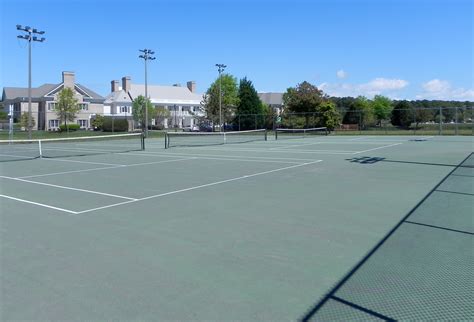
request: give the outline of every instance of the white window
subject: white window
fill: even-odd
[[[55,119],[51,119],[53,120],[49,120],[49,128],[51,129],[55,129],[59,127],[59,120]]]
[[[88,109],[88,104],[84,103],[79,103],[78,106],[80,109],[80,110],[85,111],[89,110]]]
[[[131,113],[130,106],[121,106],[120,109],[121,113]]]
[[[86,129],[88,126],[88,120],[85,120],[81,119],[77,121],[81,129]]]
[[[48,111],[54,111],[55,108],[57,103],[51,102],[49,102],[47,106]]]

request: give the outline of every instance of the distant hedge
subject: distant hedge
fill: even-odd
[[[106,117],[104,120],[103,124],[102,129],[104,132],[127,132],[128,130],[128,121],[125,119],[117,119],[113,120],[112,118]]]
[[[76,131],[80,129],[80,125],[78,124],[70,123],[72,124],[66,124],[68,125],[62,124],[59,127],[59,128],[61,132],[65,132],[70,131],[68,132],[75,131]]]

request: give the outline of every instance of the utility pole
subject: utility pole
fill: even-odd
[[[138,57],[144,59],[145,65],[145,129],[144,134],[145,132],[145,137],[148,137],[148,111],[147,104],[148,100],[147,85],[147,61],[150,60],[155,60],[156,58],[152,56],[153,54],[154,56],[155,52],[149,49],[144,49],[142,50],[138,50],[143,53],[143,54]]]
[[[43,37],[39,38],[36,36],[32,36],[37,34],[42,35],[46,32],[40,31],[36,29],[29,26],[24,27],[20,25],[16,25],[17,30],[26,32],[25,34],[16,36],[17,38],[24,39],[28,41],[29,51],[29,57],[28,62],[29,66],[28,68],[29,72],[28,81],[28,139],[31,139],[32,135],[31,130],[32,132],[32,118],[31,95],[32,79],[31,74],[31,57],[32,49],[31,51],[32,46],[31,45],[32,41],[43,42],[47,39]]]
[[[220,129],[221,133],[223,129],[222,116],[222,92],[221,75],[224,70],[227,66],[223,64],[217,64],[214,66],[218,67],[219,77],[219,115]]]

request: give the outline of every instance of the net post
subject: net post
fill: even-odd
[[[39,155],[39,158],[42,158],[43,157],[42,150],[41,140],[38,140]]]
[[[168,140],[169,140],[168,134],[169,133],[165,132],[165,148],[166,150],[169,146]]]
[[[141,150],[145,150],[145,137],[143,132],[140,137],[141,145]]]
[[[267,141],[267,131],[265,128],[265,141]]]
[[[275,129],[275,140],[278,140],[278,129]]]

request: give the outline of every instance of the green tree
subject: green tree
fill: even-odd
[[[72,122],[75,120],[76,116],[80,110],[78,103],[77,105],[78,100],[74,96],[74,91],[70,88],[67,87],[58,93],[58,102],[54,105],[54,109],[60,121],[60,123],[64,122],[63,124],[67,126],[67,121]]]
[[[230,122],[233,118],[235,109],[239,102],[237,82],[236,78],[229,74],[222,74],[221,78],[222,90],[222,114],[223,122],[226,123]],[[206,92],[201,103],[201,109],[204,114],[204,118],[214,124],[219,124],[220,115],[219,96],[220,95],[219,78],[217,78],[211,85]]]
[[[390,116],[393,107],[392,105],[392,101],[388,98],[384,96],[380,95],[376,95],[372,101],[370,102],[372,111],[377,122],[377,125],[381,125],[383,120],[387,120]]]
[[[359,125],[360,125],[362,129],[364,129],[369,125],[374,123],[374,114],[372,108],[371,103],[366,97],[362,96],[358,96],[354,102],[354,106],[355,110],[359,111],[360,115],[360,120]]]
[[[287,90],[283,95],[283,101],[285,108],[284,112],[282,116],[283,117],[282,126],[288,127],[301,128],[316,127],[320,116],[318,114],[320,105],[327,99],[322,90],[320,90],[315,86],[306,81],[304,81],[295,87],[289,88]]]
[[[28,129],[28,112],[25,112],[21,114],[20,119],[20,126],[23,128]],[[34,117],[35,116],[31,115],[31,127],[34,128],[36,124],[35,121]]]
[[[319,108],[320,116],[320,125],[327,127],[329,130],[333,130],[340,125],[341,118],[340,114],[337,110],[336,105],[331,101],[327,100],[321,104]]]
[[[344,124],[359,124],[360,129],[366,128],[370,124],[374,122],[374,116],[370,101],[365,97],[363,96],[359,96],[350,103],[349,108],[345,113],[343,121]]]
[[[1,111],[0,109],[0,120],[7,120],[8,118],[8,113],[4,111]]]
[[[283,95],[283,102],[288,112],[297,113],[313,113],[318,111],[318,108],[325,98],[323,91],[318,89],[315,85],[313,85],[306,81],[305,81],[292,88],[288,88],[286,92]]]
[[[396,126],[399,126],[405,128],[409,128],[411,124],[413,121],[413,109],[409,101],[398,101],[395,105],[393,110],[392,111],[391,119],[391,123]]]
[[[164,125],[165,120],[169,120],[167,121],[169,122],[171,115],[171,113],[168,108],[162,107],[164,106],[160,106],[155,108],[156,113],[155,118],[155,124],[160,127],[163,127]]]
[[[91,126],[92,126],[94,130],[103,130],[104,121],[105,117],[97,114],[97,115],[93,116],[95,117],[91,120]]]
[[[145,104],[148,110],[148,125],[150,124],[150,120],[156,117],[156,110],[151,103],[150,99],[145,99],[144,95],[139,95],[133,102],[132,107],[132,111],[133,119],[137,122],[138,122],[140,128],[144,129],[145,127],[146,121]]]
[[[263,126],[263,112],[262,103],[251,81],[246,78],[240,80],[238,95],[239,101],[236,110],[236,115],[240,124],[240,130],[245,130],[254,129]]]
[[[267,129],[273,129],[274,124],[275,125],[277,114],[275,110],[267,104],[263,102],[262,101],[261,110],[262,108],[262,113],[264,116],[264,122],[263,126]]]
[[[432,110],[421,108],[416,108],[414,109],[415,115],[415,119],[416,125],[415,123],[416,129],[420,123],[423,123],[429,121],[433,119],[433,115]]]

